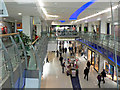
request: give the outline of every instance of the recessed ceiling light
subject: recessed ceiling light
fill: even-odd
[[[89,22],[87,21],[86,19],[85,23]]]
[[[18,15],[22,15],[22,13],[18,13]]]
[[[97,19],[98,21],[102,19],[100,18]]]
[[[54,4],[55,5],[57,5],[56,1]]]

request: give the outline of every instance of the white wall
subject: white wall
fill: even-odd
[[[107,32],[107,23],[103,20],[101,20],[101,28],[100,33],[106,34]]]
[[[85,32],[84,31],[84,23],[82,23],[82,27],[81,31]]]
[[[30,16],[23,16],[22,18],[22,22],[23,34],[24,32],[27,36],[31,37],[30,24]]]
[[[79,25],[77,25],[77,32],[79,32]]]
[[[92,32],[92,23],[88,23],[88,32]]]
[[[99,65],[99,69],[98,73],[99,73],[103,70],[104,66],[104,59],[100,54],[100,60]]]

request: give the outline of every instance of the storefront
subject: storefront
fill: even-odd
[[[91,63],[91,58],[92,52],[89,48],[88,50],[88,59]]]
[[[88,60],[90,61],[91,65],[95,66],[94,65],[95,57],[95,52],[88,48]]]
[[[88,47],[88,60],[89,60],[91,64],[98,73],[99,70],[99,62],[100,58],[99,54],[98,54],[90,49]]]
[[[116,71],[114,66],[110,64],[107,60],[104,60],[104,66],[103,70],[104,68],[106,72],[106,76],[113,80],[117,80],[116,75]]]
[[[99,71],[99,67],[100,55],[96,53],[94,63],[94,67],[97,72]]]
[[[87,53],[88,55],[88,50],[87,46],[83,45],[83,47],[84,57],[87,61],[88,57],[88,56]]]

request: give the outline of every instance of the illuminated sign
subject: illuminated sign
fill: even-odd
[[[77,17],[86,9],[96,1],[97,0],[93,0],[89,1],[89,2],[85,4],[77,10],[70,16],[69,20],[77,20]]]
[[[62,23],[64,23],[66,21],[64,20],[58,20]]]

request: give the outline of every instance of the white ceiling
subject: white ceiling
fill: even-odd
[[[72,14],[73,13],[79,8],[86,3],[84,2],[44,2],[45,6],[44,8],[46,9],[48,13],[54,15],[58,15],[59,17],[60,18],[56,18],[54,21],[55,25],[56,24],[64,24],[59,22],[59,20],[66,20],[66,23],[64,23],[65,24],[69,23],[67,24],[70,24],[71,21],[69,21],[70,14],[71,16]],[[97,2],[92,5],[79,15],[78,19],[80,19],[94,14],[106,9],[110,7],[110,3],[108,2]],[[114,3],[113,6],[117,4],[118,3]]]
[[[47,10],[48,14],[53,15],[57,15],[60,17],[56,18],[47,18],[47,20],[49,23],[53,20],[55,22],[60,24],[59,20],[66,20],[66,23],[64,24],[70,23],[69,19],[70,15],[83,5],[87,2],[81,2],[84,1],[91,1],[89,0],[74,0],[74,3],[73,0],[63,0],[65,1],[59,0],[43,0],[44,6],[45,4],[44,8]],[[12,20],[18,20],[18,21],[22,20],[22,16],[18,16],[19,11],[20,12],[24,14],[22,15],[26,15],[40,17],[41,15],[39,11],[41,10],[38,11],[38,6],[36,4],[36,0],[10,0],[11,1],[7,0],[4,0],[8,11],[9,17]],[[110,3],[108,2],[96,2],[87,9],[82,13],[79,15],[78,19],[84,18],[85,17],[96,13],[100,11],[110,7]],[[118,3],[114,3],[115,6]],[[109,1],[107,0],[102,0],[104,1]],[[119,0],[115,0],[113,1],[117,1]],[[100,1],[101,1],[101,0],[97,0]],[[17,2],[19,1],[19,3]]]
[[[79,8],[86,3],[82,2],[59,2],[55,3],[51,2],[45,2],[45,7],[48,13],[53,15],[57,15],[61,17],[57,19],[59,20],[62,19],[66,19],[64,20],[68,21],[70,16],[71,15]],[[111,6],[110,5],[108,2],[97,2],[92,5],[82,13],[79,15],[78,19],[83,18],[87,16],[91,15],[107,8]]]

